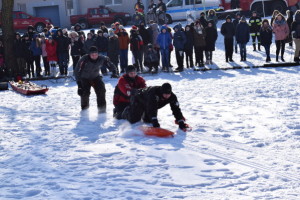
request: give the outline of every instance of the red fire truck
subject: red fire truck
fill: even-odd
[[[273,10],[279,10],[281,13],[285,14],[286,10],[289,9],[293,11],[294,12],[299,9],[300,9],[300,0],[220,0],[220,7],[224,9],[225,11],[234,10],[239,10],[246,15],[252,11],[255,11],[262,16],[272,14]]]

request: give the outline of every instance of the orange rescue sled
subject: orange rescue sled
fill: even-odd
[[[150,136],[163,137],[173,137],[175,133],[166,129],[162,128],[158,128],[145,126],[140,126],[139,129],[140,130],[146,135]]]

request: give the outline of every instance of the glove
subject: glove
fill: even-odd
[[[157,119],[153,119],[152,122],[153,127],[158,128],[160,128],[160,124],[159,124]]]
[[[180,129],[184,131],[188,128],[187,124],[184,124],[186,123],[182,120],[183,121],[178,122],[179,126]]]

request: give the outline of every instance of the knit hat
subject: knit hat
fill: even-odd
[[[98,48],[95,46],[91,46],[89,49],[89,53],[91,54],[92,53],[98,53]]]
[[[161,86],[161,90],[162,94],[171,94],[172,92],[172,88],[170,84],[169,83],[165,83]]]
[[[128,65],[126,69],[126,73],[135,72],[136,72],[136,68],[132,65]]]

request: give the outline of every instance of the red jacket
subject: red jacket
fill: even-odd
[[[57,42],[53,40],[53,43],[55,44],[50,44],[50,43],[47,39],[46,42],[46,47],[47,57],[47,61],[58,61],[57,54]]]
[[[130,99],[131,91],[132,89],[136,89],[145,88],[146,86],[145,80],[141,77],[137,75],[134,79],[132,79],[127,75],[129,74],[125,74],[121,76],[116,87],[115,88],[113,100],[113,104],[116,105],[120,104],[121,103],[130,103]]]

